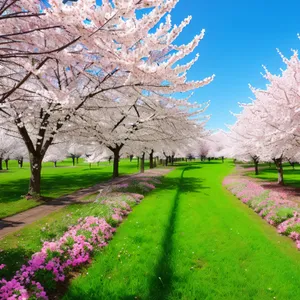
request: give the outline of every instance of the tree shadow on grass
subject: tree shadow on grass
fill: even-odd
[[[155,274],[152,278],[150,286],[149,295],[149,299],[156,299],[154,300],[166,299],[171,292],[172,289],[173,271],[171,267],[171,259],[173,251],[173,237],[178,214],[178,208],[180,199],[180,195],[185,192],[189,192],[194,191],[201,189],[208,189],[210,188],[201,186],[201,181],[197,178],[194,179],[190,177],[184,179],[184,174],[185,172],[193,169],[197,169],[197,167],[191,166],[185,168],[182,172],[181,177],[178,184],[177,192],[174,199],[174,203],[169,218],[168,227],[166,228],[165,235],[163,239],[163,251],[160,258],[158,263],[155,269]]]
[[[20,225],[25,223],[23,222],[11,221],[1,220],[0,218],[0,230],[6,227],[14,227]]]
[[[0,253],[0,264],[5,264],[6,266],[1,270],[0,271],[0,279],[5,278],[6,280],[10,280],[15,275],[16,271],[20,269],[22,265],[28,261],[34,253],[34,251],[32,250],[25,249],[21,247],[17,246],[19,247],[2,250]]]
[[[49,195],[54,194],[54,198],[67,194],[71,192],[97,184],[111,179],[112,174],[109,172],[98,172],[95,170],[90,171],[88,168],[85,174],[73,172],[75,173],[60,174],[54,175],[44,175],[42,178],[42,184],[41,188],[42,192],[42,195]],[[24,195],[28,192],[29,178],[23,179],[14,180],[1,184],[1,190],[0,203],[9,203],[21,200],[23,195]]]
[[[200,167],[190,165],[182,170],[181,178],[176,178],[166,177],[162,179],[162,185],[150,193],[160,195],[161,190],[177,190],[174,199],[168,199],[165,201],[172,201],[173,205],[171,209],[164,235],[161,241],[163,250],[159,257],[158,264],[153,269],[153,273],[149,279],[148,291],[144,293],[149,295],[145,298],[124,289],[121,295],[116,295],[109,285],[104,285],[101,282],[97,285],[89,286],[89,289],[86,289],[86,285],[83,287],[74,284],[74,289],[69,290],[66,299],[87,299],[91,300],[108,299],[128,300],[139,299],[155,299],[159,300],[166,299],[171,291],[172,287],[173,274],[170,263],[173,250],[173,236],[178,214],[178,209],[181,193],[190,192],[195,192],[201,189],[209,189],[209,187],[202,186],[202,180],[196,177],[192,177],[184,178],[184,172],[195,169],[199,169]],[[140,277],[145,277],[144,273],[139,274],[126,274],[134,280]],[[103,274],[112,267],[108,265],[102,271]],[[118,272],[122,273],[122,266],[119,267]],[[127,243],[135,243],[132,239]],[[139,246],[143,249],[143,241]],[[114,255],[112,255],[111,259],[116,259]],[[101,255],[107,255],[105,252]]]
[[[42,176],[41,187],[42,195],[49,195],[54,194],[54,198],[70,193],[70,190],[74,191],[106,181],[112,178],[112,165],[110,166],[93,166],[91,169],[87,166],[86,168],[68,167],[55,168],[49,167],[44,167],[42,170]],[[22,199],[22,196],[26,195],[28,190],[30,174],[29,171],[23,177],[16,179],[13,178],[14,173],[19,171],[19,169],[11,171],[11,180],[7,181],[1,183],[0,203],[10,203],[18,201]],[[137,165],[133,162],[131,163],[120,163],[120,174],[121,176],[126,174],[138,172]],[[148,167],[148,161],[145,166]],[[24,167],[21,171],[25,171]]]
[[[284,173],[283,174],[285,183],[287,186],[291,186],[296,188],[300,188],[300,170],[298,169],[293,170],[287,169],[289,170],[284,169]],[[271,169],[266,168],[259,171],[259,175],[258,176],[252,175],[254,174],[249,174],[249,176],[254,178],[258,178],[265,181],[273,182],[277,182],[278,179],[277,176],[278,173],[276,169],[273,168]]]

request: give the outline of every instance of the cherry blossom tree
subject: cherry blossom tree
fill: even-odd
[[[0,85],[2,91],[0,113],[11,123],[15,124],[28,149],[31,168],[31,174],[29,194],[38,196],[40,192],[41,163],[49,148],[62,131],[71,131],[70,120],[84,117],[87,110],[101,111],[103,109],[94,98],[104,98],[108,105],[113,105],[125,95],[133,101],[132,95],[144,95],[148,93],[164,95],[192,90],[203,86],[212,81],[212,77],[196,82],[187,82],[187,72],[197,60],[197,56],[190,63],[178,65],[179,61],[193,52],[203,37],[204,32],[196,36],[189,44],[177,46],[174,42],[183,29],[191,21],[190,16],[178,26],[172,26],[170,15],[166,16],[165,22],[157,26],[161,19],[173,9],[178,0],[161,1],[131,0],[102,1],[102,5],[95,5],[95,1],[79,1],[68,6],[57,0],[52,0],[39,18],[43,24],[39,24],[38,29],[45,25],[52,27],[45,30],[36,30],[28,35],[24,34],[24,43],[9,43],[5,50],[5,59],[2,64],[2,75]],[[140,18],[136,18],[136,11],[147,7],[152,9]],[[24,32],[24,23],[17,18],[13,27]],[[117,152],[120,145],[116,144],[113,149]]]
[[[297,155],[299,145],[300,129],[299,125],[300,107],[299,103],[300,96],[299,92],[300,74],[300,64],[297,51],[295,51],[290,59],[285,58],[280,52],[282,59],[286,66],[286,70],[281,70],[281,75],[272,75],[265,67],[265,79],[269,82],[265,89],[257,89],[250,87],[256,98],[249,104],[244,106],[243,112],[236,125],[239,129],[234,131],[246,141],[242,143],[241,148],[251,148],[256,149],[251,153],[263,161],[274,161],[278,172],[278,185],[284,185],[283,170],[283,162]]]
[[[55,168],[56,166],[57,168],[57,162],[62,161],[67,158],[68,152],[65,144],[57,144],[55,145],[51,145],[49,148],[49,149],[44,157],[43,161],[46,162],[53,162]]]
[[[15,147],[16,145],[16,140],[10,136],[6,134],[6,132],[5,131],[0,129],[0,170],[3,170],[3,161],[5,161],[6,165],[6,169],[8,169],[8,162],[12,155]]]
[[[24,160],[29,160],[28,153],[26,146],[23,141],[22,139],[18,138],[16,139],[16,143],[11,156],[13,160],[14,159],[17,160],[19,167],[19,168],[23,168],[23,164]]]
[[[230,130],[229,138],[231,146],[231,150],[229,153],[228,157],[233,157],[241,161],[253,161],[255,168],[255,174],[258,175],[258,165],[260,160],[260,156],[263,150],[262,145],[257,139],[259,136],[262,137],[264,136],[264,127],[261,122],[257,122],[257,117],[253,110],[252,105],[244,105],[240,104],[243,109],[241,114],[236,115],[237,119],[236,123],[232,126],[228,126]]]
[[[100,147],[106,146],[111,151],[114,156],[114,177],[118,177],[118,165],[119,159],[122,154],[128,155],[133,154],[140,158],[140,168],[143,173],[145,156],[149,156],[151,168],[154,166],[153,156],[155,152],[160,151],[165,152],[168,150],[162,151],[162,143],[166,149],[168,144],[175,145],[167,157],[174,157],[176,151],[180,142],[183,144],[190,138],[194,139],[203,132],[203,123],[198,124],[191,118],[198,114],[202,115],[207,106],[205,106],[193,113],[189,111],[197,105],[192,105],[187,101],[181,101],[163,98],[156,95],[149,95],[147,96],[141,96],[132,103],[124,97],[112,106],[105,106],[106,101],[103,99],[97,104],[106,109],[102,109],[103,115],[96,111],[91,110],[87,115],[79,117],[85,122],[79,127],[80,131],[79,135],[84,136],[94,142],[98,142]],[[174,160],[170,159],[170,162]]]

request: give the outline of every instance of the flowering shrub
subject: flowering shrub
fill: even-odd
[[[8,281],[4,279],[0,281],[0,299],[48,299],[45,292],[44,287],[51,291],[56,287],[55,282],[61,282],[65,281],[66,275],[73,268],[81,265],[89,261],[95,247],[99,248],[106,246],[108,241],[112,236],[115,229],[108,224],[104,219],[93,217],[89,217],[79,220],[78,224],[69,228],[67,232],[56,242],[45,242],[40,252],[34,254],[29,262],[21,267],[12,280]]]
[[[112,226],[117,225],[132,211],[131,207],[139,203],[145,197],[141,194],[126,191],[135,191],[137,188],[145,192],[152,190],[156,187],[147,181],[135,181],[114,186],[112,190],[121,190],[123,193],[110,193],[104,200],[102,196],[92,204],[86,204],[87,209],[83,217],[74,219],[72,214],[65,215],[64,222],[59,222],[50,225],[48,224],[41,228],[41,235],[44,242],[41,250],[33,255],[30,260],[19,269],[11,280],[4,279],[0,280],[0,300],[24,299],[48,299],[46,292],[54,292],[57,287],[57,283],[65,281],[67,276],[73,269],[89,262],[94,251],[107,245],[107,241],[111,239],[115,230]],[[103,215],[105,212],[106,219],[90,215]],[[6,267],[4,264],[0,264],[0,270]],[[55,231],[50,230],[54,225]],[[76,224],[71,226],[68,224]]]
[[[160,184],[162,183],[158,178],[154,177],[141,177],[140,176],[139,181],[144,181],[149,182],[153,184]]]
[[[266,190],[258,184],[250,180],[230,177],[226,177],[223,183],[226,187],[244,203],[254,210],[256,212],[270,224],[276,227],[278,232],[288,236],[296,241],[297,248],[300,249],[300,210],[298,206],[295,202],[288,200],[288,193]]]
[[[147,189],[148,188],[150,190],[155,189],[155,186],[153,184],[146,182],[140,182],[139,185],[146,188]]]
[[[288,236],[293,239],[296,243],[297,248],[300,250],[300,217],[299,213],[295,212],[292,218],[289,219],[285,221],[278,225],[277,230],[278,232],[287,236]]]
[[[126,216],[131,212],[131,208],[129,204],[127,202],[120,200],[122,201],[110,200],[103,200],[102,199],[101,204],[108,206],[112,211],[111,219],[114,221],[110,222],[111,223],[115,224],[115,225],[121,222],[125,216]]]
[[[121,183],[123,184],[118,184],[112,187],[112,190],[119,191],[127,189],[129,185],[129,183]]]
[[[131,196],[138,202],[139,202],[145,197],[143,195],[135,193],[130,193]]]
[[[161,183],[158,178],[142,177],[138,177],[140,178],[136,178],[128,183],[117,184],[117,185],[112,186],[112,191],[115,192],[119,191],[122,192],[127,192],[132,193],[143,194],[147,193],[156,188],[154,184],[161,184]]]

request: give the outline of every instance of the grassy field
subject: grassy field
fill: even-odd
[[[50,214],[16,232],[6,236],[5,238],[1,240],[0,263],[4,263],[8,266],[0,271],[0,277],[11,278],[20,267],[29,260],[34,253],[39,251],[42,247],[43,241],[57,239],[66,232],[69,226],[77,224],[77,219],[88,216],[106,217],[108,212],[105,206],[98,205],[86,203],[88,204],[76,204],[70,205],[56,212]]]
[[[55,198],[98,183],[110,179],[112,175],[112,164],[109,165],[108,162],[102,162],[98,167],[95,163],[90,170],[88,163],[83,163],[82,159],[79,160],[79,164],[74,167],[73,168],[71,159],[66,160],[66,161],[58,163],[58,167],[54,168],[52,163],[44,163],[42,170],[42,195],[49,198]],[[18,168],[16,161],[10,161],[9,170],[0,171],[0,184],[1,188],[0,199],[0,219],[31,208],[40,204],[33,200],[26,200],[21,196],[26,194],[28,189],[30,174],[29,164],[25,163],[22,169]],[[131,162],[126,159],[120,161],[120,175],[134,173],[138,171],[136,161]]]
[[[107,248],[96,256],[91,266],[79,277],[72,281],[71,285],[64,299],[177,299],[231,299],[300,299],[300,255],[291,240],[276,233],[275,229],[264,222],[261,218],[222,187],[221,183],[224,176],[230,173],[233,167],[230,163],[210,162],[212,163],[196,163],[178,168],[166,177],[162,186],[154,191],[141,203],[121,226]]]
[[[294,170],[290,165],[284,163],[284,181],[286,185],[290,185],[296,187],[300,187],[300,169],[299,165],[296,165]],[[278,179],[278,175],[277,171],[273,165],[271,168],[267,167],[260,168],[259,171],[259,175],[255,175],[254,172],[248,172],[247,175],[253,178],[259,178],[259,179],[271,182],[276,182]]]

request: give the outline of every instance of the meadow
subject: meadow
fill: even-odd
[[[111,243],[103,252],[96,255],[92,265],[83,273],[73,281],[64,299],[78,299],[79,297],[91,299],[237,299],[298,299],[300,294],[298,279],[300,275],[299,253],[291,240],[280,235],[257,215],[222,187],[222,179],[234,169],[230,162],[223,164],[216,162],[210,163],[193,163],[178,168],[167,176],[160,187],[152,192],[134,211],[120,227]]]
[[[80,158],[79,163],[72,167],[72,159],[68,159],[58,163],[56,169],[52,163],[43,163],[41,191],[43,196],[49,201],[58,197],[69,194],[77,190],[91,186],[111,179],[112,175],[112,165],[107,162],[102,162],[98,165],[94,163],[91,167]],[[9,170],[0,171],[0,219],[26,210],[41,204],[43,202],[32,200],[27,200],[24,196],[27,192],[29,184],[30,172],[29,163],[25,162],[23,168],[19,168],[16,161],[9,161]],[[136,160],[130,162],[128,158],[120,161],[120,175],[132,174],[138,171]]]

